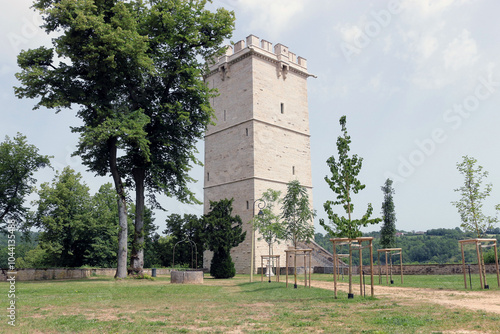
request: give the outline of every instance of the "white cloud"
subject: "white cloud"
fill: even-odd
[[[229,1],[231,5],[243,11],[247,17],[251,17],[250,26],[245,29],[251,31],[264,28],[265,27],[270,36],[276,36],[285,30],[291,27],[293,23],[293,19],[304,10],[307,3],[302,0],[275,0],[271,1],[267,0],[241,0],[239,1]]]
[[[439,45],[438,41],[435,37],[431,36],[424,36],[420,41],[419,45],[419,49],[421,56],[425,59],[427,59],[433,55],[436,50],[437,50]]]
[[[389,54],[392,50],[393,44],[393,38],[389,35],[383,39],[384,43],[384,45],[383,50],[385,54]]]
[[[3,49],[0,58],[3,62],[7,59],[15,59],[15,56],[23,49],[27,49],[37,47],[43,44],[47,44],[49,40],[47,36],[40,26],[43,22],[40,15],[31,8],[33,2],[29,0],[20,0],[11,4],[0,14],[0,29],[2,33],[0,36],[0,42]]]
[[[477,60],[477,47],[476,43],[474,39],[470,37],[470,32],[464,29],[460,35],[451,42],[448,46],[443,52],[443,57],[445,68],[451,70],[455,71],[465,67],[470,66]]]
[[[453,0],[409,0],[402,2],[402,6],[403,6],[413,14],[411,15],[426,17],[438,15],[445,11],[458,2],[459,1]]]
[[[339,32],[342,39],[347,42],[352,43],[361,36],[362,32],[361,28],[357,25],[347,24],[342,25],[338,24],[335,28],[335,30]]]

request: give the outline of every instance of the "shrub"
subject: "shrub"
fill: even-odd
[[[217,279],[224,278],[231,278],[235,276],[236,272],[230,253],[222,251],[218,252],[215,252],[211,262],[210,273],[211,276]]]

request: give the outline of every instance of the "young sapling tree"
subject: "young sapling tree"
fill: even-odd
[[[367,210],[361,219],[352,219],[352,214],[354,207],[352,200],[352,194],[356,194],[366,187],[356,178],[361,170],[363,159],[355,154],[349,157],[351,139],[347,132],[346,123],[346,115],[340,118],[340,123],[343,135],[337,138],[338,161],[333,155],[328,159],[327,163],[332,174],[331,178],[326,175],[325,180],[334,193],[337,195],[334,201],[329,200],[324,203],[324,208],[330,221],[330,225],[326,224],[324,220],[320,218],[320,223],[331,236],[338,237],[345,237],[350,240],[362,236],[361,227],[365,227],[370,224],[377,224],[382,220],[378,218],[370,219],[373,209],[371,203],[368,204]],[[349,297],[352,298],[352,256],[351,243],[349,240]],[[333,206],[342,205],[348,217],[340,216],[334,212]]]
[[[493,228],[498,221],[498,217],[486,216],[482,211],[483,203],[490,194],[493,185],[489,183],[483,186],[483,179],[487,178],[489,173],[483,170],[483,166],[477,165],[477,161],[474,157],[463,156],[462,162],[457,163],[457,169],[464,177],[464,183],[462,187],[455,189],[455,191],[460,193],[461,197],[459,201],[453,201],[452,203],[457,209],[462,221],[461,226],[466,232],[473,232],[477,238],[481,238],[485,236],[486,231]],[[479,247],[479,256],[482,263],[483,272],[480,273],[483,277],[484,282],[486,282],[486,273],[484,269],[484,261],[481,247]],[[500,210],[500,203],[494,207],[497,211]]]
[[[283,200],[282,213],[282,217],[284,221],[284,238],[293,242],[294,249],[297,249],[298,242],[305,241],[309,241],[314,235],[314,228],[312,222],[315,216],[314,210],[310,207],[310,203],[306,188],[300,184],[298,180],[288,182],[287,187],[287,192]],[[294,287],[297,288],[296,256],[294,256]]]
[[[260,232],[261,236],[258,240],[265,240],[269,247],[269,260],[270,262],[268,275],[270,280],[272,266],[271,257],[273,254],[273,243],[279,243],[284,237],[284,227],[281,221],[281,216],[275,212],[275,208],[281,204],[281,192],[269,188],[267,191],[263,193],[261,199],[267,205],[261,210],[262,214],[255,215],[254,219],[252,220],[253,228],[256,228]]]

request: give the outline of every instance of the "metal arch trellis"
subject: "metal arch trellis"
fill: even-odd
[[[178,244],[184,242],[189,242],[191,246],[191,266],[193,269],[197,269],[197,247],[195,242],[188,238],[185,239],[180,241],[179,241],[175,244],[173,248],[172,263],[172,268],[174,268],[175,260],[175,249]],[[194,244],[195,252],[195,264],[193,268],[193,246]]]

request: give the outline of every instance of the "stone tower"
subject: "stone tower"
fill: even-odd
[[[282,44],[274,45],[251,34],[245,40],[228,47],[226,53],[212,64],[205,80],[210,87],[217,88],[220,95],[211,101],[216,115],[216,125],[210,126],[206,133],[205,142],[204,213],[209,211],[209,202],[227,198],[234,198],[233,207],[233,214],[241,216],[247,235],[245,241],[232,250],[231,254],[237,273],[250,273],[252,237],[250,220],[260,209],[253,203],[269,188],[286,192],[286,184],[290,181],[296,179],[308,189],[312,207],[312,184],[310,154],[310,140],[307,95],[307,78],[312,75],[308,73],[306,59],[298,57]],[[255,273],[260,266],[261,256],[268,254],[268,246],[255,232]],[[279,245],[274,245],[274,254],[281,255],[281,267],[285,265],[285,254],[283,250],[289,247],[288,242],[283,242]],[[209,268],[212,255],[208,251],[204,257],[204,267]]]

